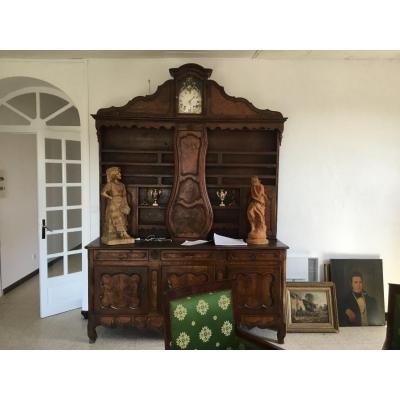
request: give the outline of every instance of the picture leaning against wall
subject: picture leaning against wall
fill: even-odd
[[[360,326],[385,325],[383,282],[382,259],[331,259],[330,273],[331,281],[335,283],[337,296],[339,323],[340,326]]]

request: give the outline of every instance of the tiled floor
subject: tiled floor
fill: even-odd
[[[38,277],[36,276],[0,298],[0,349],[112,349],[116,350],[129,349],[164,349],[163,337],[155,333],[149,333],[133,329],[113,329],[97,327],[98,339],[94,344],[89,344],[86,332],[87,322],[81,315],[79,310],[75,310],[42,319],[39,316],[39,292]],[[289,349],[380,349],[383,343],[385,335],[385,327],[361,327],[357,328],[341,328],[340,333],[311,333],[307,334],[297,333],[291,333],[286,336],[284,348]],[[254,328],[253,332],[261,336],[272,337],[271,332]]]
[[[113,349],[117,350],[128,349],[164,349],[164,344],[162,334],[140,332],[133,328],[127,329],[108,329],[101,327],[97,327],[98,339],[94,344],[89,344],[86,331],[87,321],[83,319],[78,309],[42,319],[39,315],[39,290],[38,277],[36,276],[0,298],[0,349]]]

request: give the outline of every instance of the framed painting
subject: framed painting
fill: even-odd
[[[385,325],[384,301],[383,282],[382,260],[378,259],[331,259],[330,270],[330,280],[335,284],[337,295],[339,322],[339,326],[360,326]]]
[[[338,332],[338,319],[335,286],[332,282],[298,282],[294,283],[287,283],[287,332]]]

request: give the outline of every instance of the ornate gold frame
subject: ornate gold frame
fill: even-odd
[[[287,332],[318,332],[322,333],[331,332],[338,332],[339,330],[337,303],[335,286],[333,282],[287,282],[286,289],[286,314]],[[327,323],[297,323],[291,321],[291,304],[290,291],[295,289],[305,291],[322,291],[327,293],[329,322]]]

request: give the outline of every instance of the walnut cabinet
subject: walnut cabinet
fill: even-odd
[[[104,108],[94,114],[99,144],[99,164],[100,188],[106,183],[106,169],[112,166],[120,167],[131,211],[128,220],[128,231],[131,236],[143,239],[132,245],[107,246],[95,241],[89,245],[89,336],[92,341],[96,338],[95,329],[99,324],[108,326],[129,325],[146,328],[162,329],[162,294],[163,290],[231,278],[236,280],[239,297],[242,323],[248,326],[268,327],[276,330],[280,341],[285,337],[284,304],[286,247],[276,239],[278,196],[279,156],[285,119],[280,112],[257,108],[245,98],[229,96],[221,85],[210,79],[212,70],[196,64],[188,64],[170,70],[171,78],[158,87],[154,94],[135,97],[124,106]],[[211,239],[214,233],[245,239],[250,229],[247,217],[251,177],[258,176],[264,187],[267,201],[265,215],[269,244],[265,246],[251,246],[236,248],[219,247],[209,244],[188,249],[178,244],[186,239]],[[145,242],[149,236],[172,238],[172,242]],[[227,192],[223,206],[218,195],[222,190]],[[104,199],[100,199],[101,220],[105,211]],[[152,193],[160,192],[155,207]]]
[[[179,288],[229,279],[235,279],[239,310],[242,324],[249,327],[257,326],[276,330],[280,342],[282,343],[286,332],[283,302],[283,295],[285,288],[285,263],[287,246],[278,241],[262,246],[241,248],[209,245],[188,249],[176,244],[136,243],[132,245],[106,246],[96,240],[89,245],[89,306],[88,335],[91,341],[96,341],[96,326],[101,325],[110,327],[121,326],[133,326],[161,331],[163,322],[163,292],[171,288]]]

